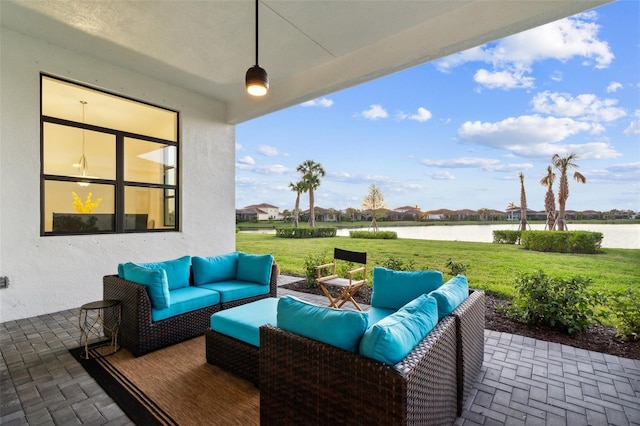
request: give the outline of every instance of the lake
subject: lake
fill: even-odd
[[[484,242],[492,243],[494,230],[518,230],[518,224],[500,224],[498,225],[462,225],[438,226],[379,227],[380,230],[397,232],[398,238],[411,239],[439,240],[452,241]],[[582,230],[603,233],[602,248],[640,249],[640,224],[622,224],[618,225],[606,224],[569,224],[569,230]],[[533,224],[528,227],[532,230],[544,230],[545,224]],[[338,229],[337,236],[349,236],[350,229]]]

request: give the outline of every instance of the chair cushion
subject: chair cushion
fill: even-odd
[[[209,257],[194,256],[192,259],[192,266],[195,285],[200,285],[222,281],[235,280],[237,272],[238,256],[239,252],[233,252],[231,253]]]
[[[145,286],[147,287],[152,308],[157,309],[163,309],[170,307],[170,295],[166,271],[159,269],[154,269],[148,268],[131,263],[125,263],[118,267],[122,270],[122,278]]]
[[[441,286],[443,282],[443,273],[433,270],[411,271],[397,271],[381,267],[375,267],[373,271],[373,287],[371,301],[371,305],[376,307],[392,309],[398,310],[407,303],[421,295],[431,292]]]
[[[368,316],[365,312],[342,310],[314,305],[291,296],[285,296],[279,299],[277,314],[277,327],[331,345],[353,352],[357,350],[359,342],[368,325]]]
[[[189,286],[189,282],[191,270],[191,256],[187,255],[177,259],[160,262],[144,263],[136,263],[140,266],[151,269],[158,269],[165,270],[167,277],[169,288],[169,290],[172,290]]]
[[[402,309],[384,318],[367,329],[363,336],[359,346],[359,351],[361,355],[371,358],[389,365],[395,365],[407,356],[429,333],[436,325],[438,321],[437,301],[429,295],[420,295],[408,310]]]
[[[439,288],[430,293],[437,301],[439,319],[453,312],[462,302],[468,298],[469,292],[468,282],[466,277],[462,275],[457,275]]]
[[[198,287],[215,291],[220,293],[220,299],[221,303],[225,303],[251,297],[264,295],[269,293],[271,287],[260,285],[256,283],[234,280],[229,281],[224,281],[202,285]]]
[[[237,280],[242,281],[253,282],[264,285],[269,285],[271,277],[271,270],[273,262],[273,256],[270,254],[261,255],[241,253],[238,256],[238,268],[236,278]]]
[[[212,315],[210,321],[210,325],[211,329],[218,332],[232,337],[258,347],[260,346],[259,330],[260,326],[267,324],[276,326],[277,320],[277,310],[278,298],[266,298],[264,299],[232,308],[223,310]]]
[[[219,304],[220,300],[220,295],[213,291],[194,286],[189,286],[170,291],[172,305],[164,309],[152,309],[151,316],[153,321],[158,321],[183,314],[189,312]]]

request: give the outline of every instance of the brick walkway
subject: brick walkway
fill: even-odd
[[[480,377],[456,425],[640,425],[640,361],[612,356],[510,334],[485,330],[485,361]],[[78,309],[64,311],[0,324],[0,349],[2,356],[0,364],[0,425],[55,425],[92,424],[125,425],[133,424],[67,351],[79,345]],[[318,304],[326,304],[325,298],[281,289],[279,295],[292,294]],[[279,283],[284,284],[293,278],[282,276]]]

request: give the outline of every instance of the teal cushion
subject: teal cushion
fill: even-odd
[[[189,286],[189,282],[191,270],[191,256],[184,256],[177,259],[160,262],[146,263],[139,264],[137,265],[152,269],[161,269],[166,271],[168,281],[169,289],[172,290]]]
[[[171,299],[171,306],[165,309],[152,309],[151,316],[153,321],[158,321],[183,314],[189,312],[219,304],[220,298],[219,293],[194,286],[190,286],[170,291]]]
[[[306,302],[291,296],[285,296],[279,299],[277,314],[277,327],[331,345],[353,352],[357,350],[360,340],[368,325],[368,317],[365,312],[342,310],[318,306]]]
[[[376,323],[382,319],[396,312],[396,310],[384,308],[370,307],[366,312],[368,316],[368,325],[372,325]]]
[[[429,333],[436,325],[438,321],[437,301],[429,295],[422,295],[409,310],[401,309],[381,320],[367,329],[363,336],[359,346],[359,351],[361,355],[371,358],[389,365],[395,365],[407,356]]]
[[[238,252],[231,253],[210,257],[193,256],[192,261],[192,266],[195,285],[200,285],[222,281],[235,280],[237,272]]]
[[[429,293],[442,285],[443,281],[443,276],[441,272],[432,270],[412,271],[395,271],[390,269],[379,267],[375,267],[373,271],[373,287],[371,301],[372,306],[397,310],[410,301],[423,294]]]
[[[232,281],[225,281],[201,285],[200,287],[215,291],[220,293],[220,302],[225,303],[250,297],[265,295],[270,292],[270,287],[248,282],[234,280]]]
[[[276,326],[277,322],[277,310],[278,298],[266,298],[261,300],[231,308],[223,310],[212,315],[210,319],[210,325],[211,329],[218,332],[232,337],[258,347],[260,346],[259,328],[263,325],[268,324]]]
[[[147,286],[152,308],[162,309],[170,307],[170,295],[167,276],[165,270],[147,268],[131,263],[122,264],[122,268],[123,279]]]
[[[436,290],[430,293],[437,301],[438,307],[438,314],[440,319],[453,312],[463,301],[467,299],[469,292],[468,282],[466,277],[462,275],[458,275],[453,278]]]
[[[270,254],[258,255],[252,254],[248,254],[240,252],[238,256],[238,268],[236,278],[237,280],[242,281],[253,282],[264,285],[269,285],[271,277],[271,270],[273,262],[273,256]]]

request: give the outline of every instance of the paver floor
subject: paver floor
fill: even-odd
[[[622,358],[511,334],[485,330],[485,356],[481,373],[472,393],[466,402],[463,414],[456,421],[455,425],[617,425],[640,425],[640,360]],[[69,353],[68,349],[79,346],[78,308],[0,324],[0,425],[62,425],[85,424],[127,425],[132,423],[122,411]],[[316,304],[327,304],[327,298],[281,289],[279,295],[292,294]],[[282,276],[278,279],[280,286],[297,278]]]

